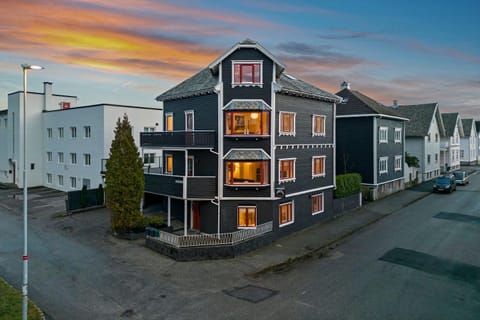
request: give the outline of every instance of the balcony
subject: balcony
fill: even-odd
[[[185,199],[214,199],[217,193],[217,186],[216,177],[212,176],[180,176],[165,174],[161,174],[161,168],[152,168],[149,172],[145,172],[144,176],[145,178],[145,192],[147,192],[169,196],[173,196]],[[184,190],[184,184],[186,184],[186,188]]]
[[[140,143],[141,147],[170,147],[193,148],[205,148],[209,149],[215,147],[217,138],[216,131],[200,131],[181,131],[147,132],[142,132],[140,135]]]

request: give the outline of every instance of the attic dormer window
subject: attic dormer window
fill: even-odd
[[[239,86],[258,86],[262,87],[263,83],[262,65],[263,65],[262,61],[232,61],[232,87]]]

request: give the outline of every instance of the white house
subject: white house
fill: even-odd
[[[441,166],[442,172],[446,172],[450,170],[455,170],[460,168],[460,140],[464,135],[462,123],[460,119],[459,113],[441,113],[443,122],[445,127],[445,136],[442,136],[441,143]]]
[[[419,167],[418,171],[412,170],[408,172],[409,176],[405,178],[407,182],[414,181],[415,179],[419,182],[430,180],[440,175],[440,140],[445,131],[442,119],[437,103],[427,103],[429,104],[405,105],[398,105],[394,104],[393,108],[395,108],[403,117],[411,119],[406,123],[405,136],[405,150],[411,156],[415,156],[419,161]]]
[[[160,131],[162,124],[162,109],[108,104],[102,104],[87,106],[77,106],[77,97],[52,94],[52,83],[44,82],[44,93],[27,92],[27,159],[28,187],[45,186],[64,191],[79,189],[84,185],[94,188],[103,183],[101,173],[102,159],[108,158],[109,150],[114,134],[113,132],[118,118],[127,114],[133,127],[133,135],[138,146],[140,131]],[[1,137],[0,158],[0,182],[14,183],[22,189],[23,185],[23,91],[8,94],[8,110],[0,112],[0,116],[2,124],[0,128]],[[148,160],[156,157],[148,154]]]
[[[464,137],[461,138],[460,155],[460,161],[462,165],[473,165],[477,163],[478,151],[478,138],[476,124],[474,119],[461,119],[462,124],[464,133]]]

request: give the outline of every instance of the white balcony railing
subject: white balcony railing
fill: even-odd
[[[154,236],[146,235],[149,239],[169,244],[178,248],[209,246],[216,246],[233,245],[240,242],[254,238],[272,231],[273,226],[273,222],[271,221],[260,225],[253,229],[245,229],[229,233],[211,234],[183,235],[177,235],[163,231],[158,232],[159,236]]]

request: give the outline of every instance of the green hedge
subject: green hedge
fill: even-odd
[[[336,175],[336,189],[334,192],[334,198],[342,198],[360,192],[361,188],[361,178],[360,174],[356,173],[350,173],[348,174]]]

